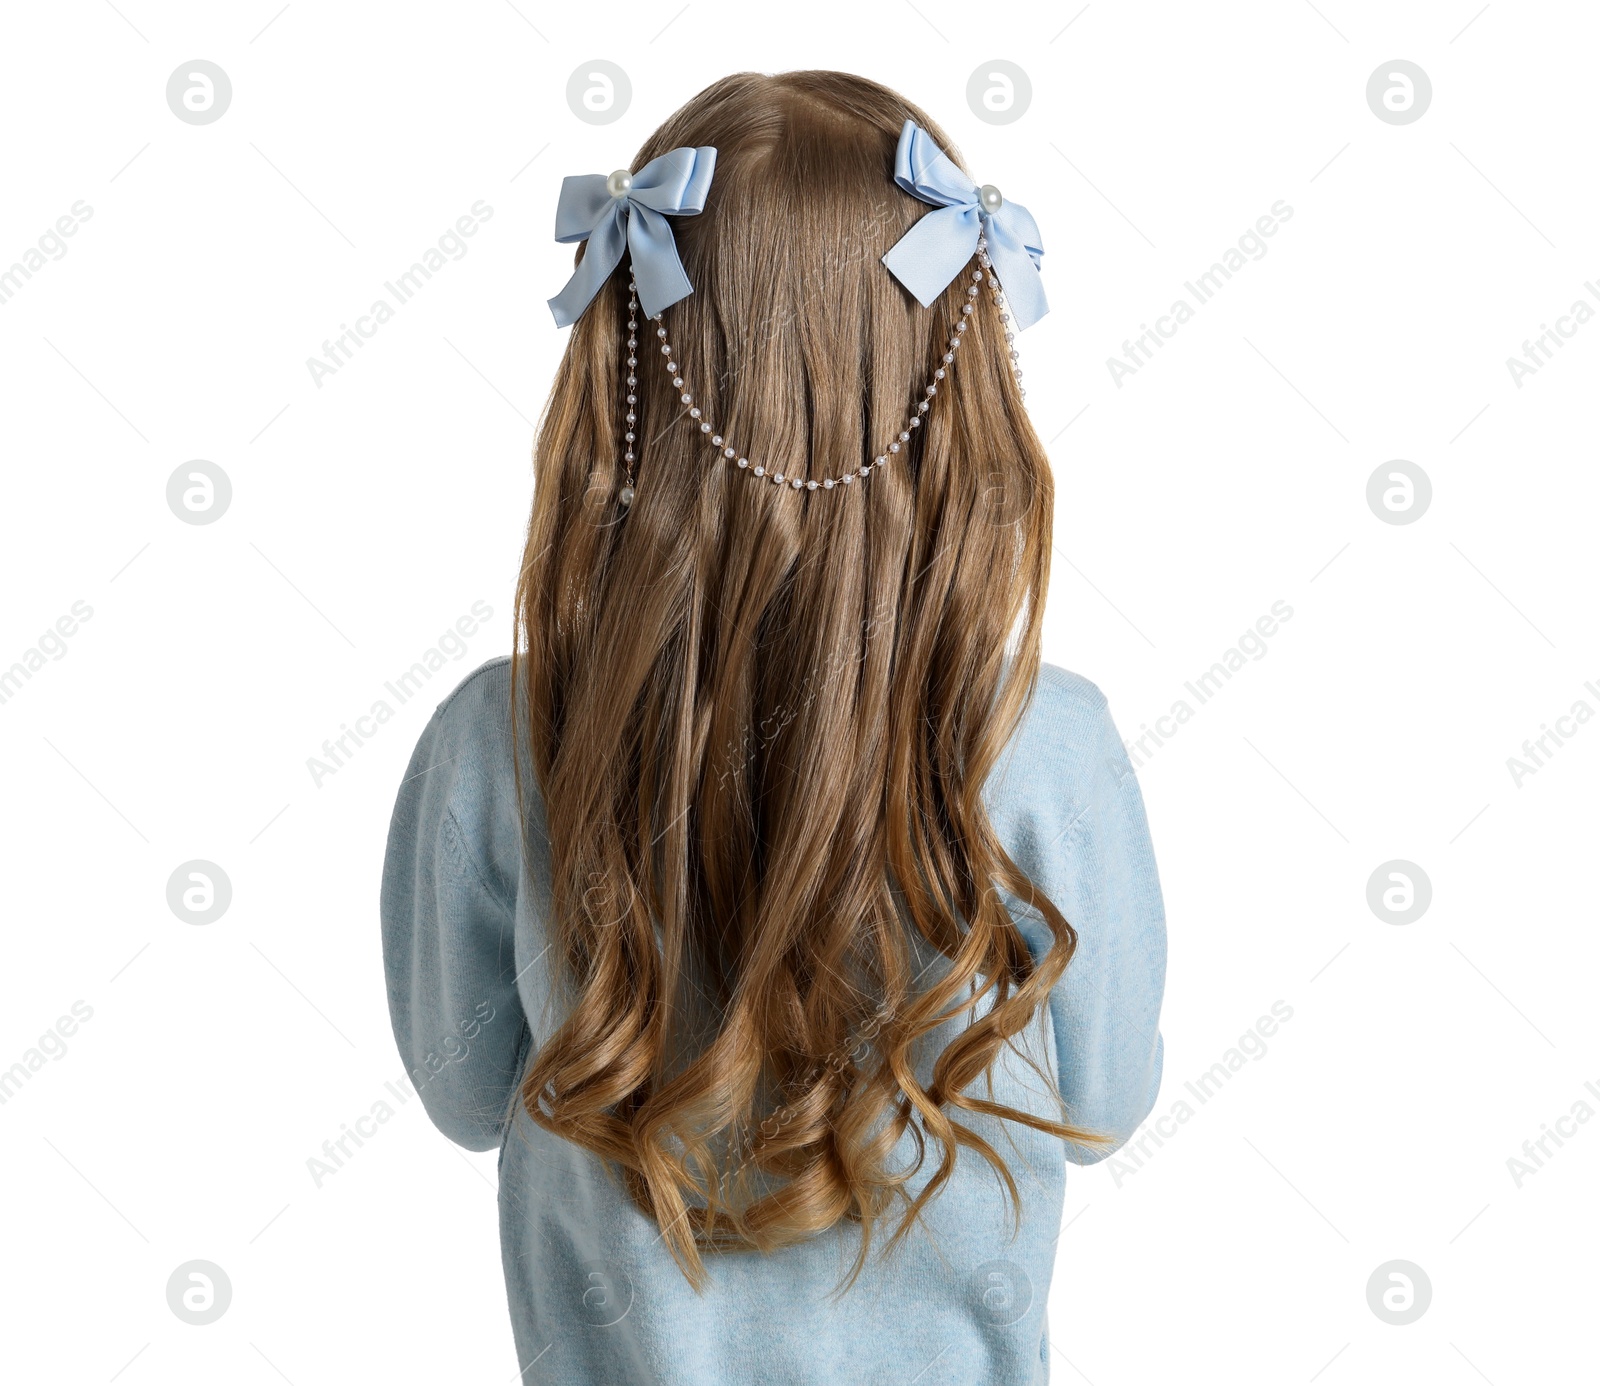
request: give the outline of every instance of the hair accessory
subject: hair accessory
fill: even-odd
[[[568,176],[563,181],[556,212],[555,240],[559,243],[587,242],[584,255],[562,292],[548,301],[558,327],[568,326],[579,317],[628,249],[640,299],[648,316],[656,314],[694,292],[680,261],[667,215],[687,216],[701,213],[712,180],[717,150],[713,147],[680,147],[648,162],[634,174],[622,168],[607,176],[597,174]]]
[[[1009,361],[1022,396],[1021,376],[1008,304],[988,253],[985,236],[980,232],[974,250],[981,268],[973,269],[960,316],[946,342],[939,366],[893,441],[867,465],[849,468],[839,475],[808,479],[784,474],[746,456],[707,422],[687,386],[659,313],[650,314],[666,370],[690,419],[698,425],[698,431],[723,459],[751,476],[799,491],[831,490],[869,477],[907,445],[922,422],[961,345],[982,284],[986,278],[1008,345]],[[635,498],[634,471],[637,412],[637,311],[639,303],[637,282],[631,278],[629,304],[625,449],[626,479],[616,498],[625,511]]]
[[[939,209],[920,218],[882,259],[888,268],[924,307],[930,306],[972,256],[980,239],[986,240],[995,273],[1011,299],[1019,330],[1032,325],[1049,310],[1038,268],[1042,253],[1039,231],[1030,213],[1020,204],[1005,200],[994,185],[973,186],[969,178],[914,121],[905,121],[896,152],[895,182],[907,193]]]

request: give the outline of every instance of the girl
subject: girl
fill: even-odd
[[[1044,309],[1038,231],[1025,209],[962,173],[938,127],[893,91],[841,73],[727,77],[695,97],[651,137],[630,170],[565,180],[557,239],[583,242],[576,274],[550,306],[573,329],[536,442],[534,503],[516,604],[516,654],[476,670],[440,705],[418,744],[393,813],[382,887],[383,950],[397,1044],[432,1120],[467,1149],[499,1148],[502,1255],[522,1379],[560,1383],[1037,1383],[1049,1377],[1046,1311],[1068,1164],[1101,1159],[1129,1136],[1155,1103],[1166,926],[1141,794],[1100,690],[1039,658],[1054,496],[1048,461],[1023,406],[1013,341]]]

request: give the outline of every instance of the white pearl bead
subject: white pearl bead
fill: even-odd
[[[783,483],[785,478],[782,473],[775,473],[773,476],[773,481],[777,484]]]
[[[731,447],[724,448],[724,456],[730,459],[734,458],[737,450]]]
[[[711,440],[714,446],[720,447],[723,443],[723,439],[721,435],[713,435]]]
[[[1003,199],[999,189],[991,184],[985,184],[979,191],[979,199],[985,211],[992,215],[1000,210],[1003,204]]]
[[[741,469],[747,468],[749,464],[747,458],[740,457],[737,461],[736,465]]]
[[[753,470],[754,475],[759,477],[765,474],[764,468],[758,464]]]
[[[632,184],[632,176],[630,171],[624,168],[619,168],[611,173],[606,180],[607,193],[614,198],[626,196],[630,192]]]
[[[806,489],[813,491],[817,489],[819,484],[816,480],[811,480],[806,482]]]
[[[708,423],[702,423],[699,430],[703,433],[709,433],[711,429],[711,425]]]
[[[855,475],[847,472],[841,479],[843,484],[848,485],[852,483]]]
[[[832,489],[835,484],[834,480],[830,478],[824,480],[822,484],[824,489]]]
[[[702,412],[697,405],[689,410],[690,417],[698,419],[701,417]]]

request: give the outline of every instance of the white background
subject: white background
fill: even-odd
[[[1141,768],[1172,936],[1160,1116],[1277,1000],[1294,1018],[1142,1165],[1073,1174],[1050,1309],[1055,1381],[1536,1382],[1591,1371],[1599,1122],[1583,1125],[1519,1186],[1506,1162],[1599,1085],[1592,863],[1600,726],[1590,722],[1518,786],[1506,762],[1600,680],[1593,614],[1595,323],[1518,387],[1505,362],[1600,280],[1592,143],[1599,20],[1589,6],[1279,0],[1225,5],[690,4],[188,5],[78,0],[7,10],[0,87],[6,146],[0,265],[18,259],[80,198],[94,214],[0,309],[6,464],[0,668],[82,600],[94,614],[0,710],[7,857],[0,1068],[18,1061],[76,1000],[94,1014],[0,1109],[5,1210],[0,1369],[9,1380],[89,1382],[505,1381],[516,1376],[496,1239],[493,1157],[457,1152],[411,1103],[318,1188],[306,1162],[400,1077],[379,970],[376,889],[390,806],[417,733],[454,681],[510,645],[510,596],[529,499],[531,431],[564,341],[544,308],[572,261],[549,237],[559,178],[625,165],[653,126],[709,81],[732,70],[835,66],[887,81],[944,124],[973,173],[1033,210],[1053,312],[1020,341],[1037,428],[1050,443],[1059,496],[1045,656],[1098,682],[1132,738],[1280,599],[1294,617]],[[455,663],[318,788],[306,761],[480,599],[495,613]],[[494,217],[348,365],[317,387],[304,364],[480,198]],[[1294,215],[1158,355],[1119,386],[1105,363],[1280,199]],[[198,56],[229,73],[233,103],[213,125],[183,124],[165,104],[168,75]],[[631,75],[633,104],[614,125],[583,124],[565,104],[568,75],[598,57]],[[1026,116],[1002,127],[968,109],[967,78],[991,57],[1021,63],[1034,87]],[[234,1300],[216,1324],[195,1328],[167,1308],[167,1277],[197,1257],[226,1270]],[[164,499],[170,474],[197,458],[229,474],[234,500],[215,525],[180,524]],[[214,925],[186,924],[165,903],[168,876],[196,857],[226,870],[234,900]],[[1429,73],[1433,103],[1414,124],[1385,124],[1367,106],[1368,75],[1398,57]],[[1434,499],[1415,524],[1383,524],[1366,504],[1368,476],[1395,458],[1425,470]],[[1434,1297],[1420,1320],[1395,1327],[1368,1308],[1368,1277],[1395,1258],[1423,1268]],[[1368,908],[1368,877],[1396,857],[1427,872],[1432,906],[1401,927]]]

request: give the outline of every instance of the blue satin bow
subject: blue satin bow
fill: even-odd
[[[702,212],[715,169],[715,147],[680,147],[646,163],[633,177],[627,192],[613,196],[604,175],[577,175],[564,178],[556,212],[555,240],[559,243],[588,242],[582,259],[564,289],[548,302],[558,327],[568,326],[578,318],[622,258],[624,244],[630,253],[639,300],[647,318],[694,292],[680,261],[670,226],[663,215],[693,215]]]
[[[972,182],[923,129],[908,119],[902,129],[896,155],[895,182],[907,193],[938,208],[920,218],[883,258],[884,263],[926,308],[932,304],[974,255],[980,230],[987,241],[987,252],[1019,330],[1030,326],[1049,310],[1038,268],[1042,253],[1039,230],[1027,208],[1005,199],[995,212],[986,211]]]

